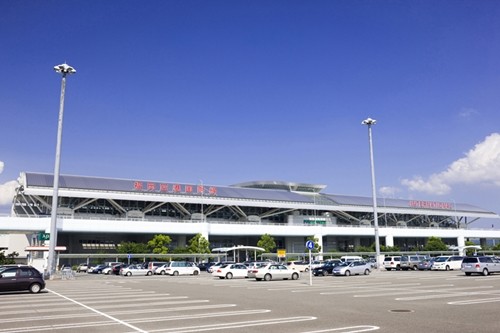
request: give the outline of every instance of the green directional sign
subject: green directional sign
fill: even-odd
[[[50,233],[39,233],[38,236],[38,240],[41,241],[45,241],[50,240]]]

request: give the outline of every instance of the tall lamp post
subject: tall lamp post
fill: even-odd
[[[373,207],[374,221],[375,236],[375,240],[376,260],[377,270],[380,270],[380,245],[379,236],[378,215],[377,208],[376,187],[374,165],[373,149],[372,136],[372,132],[371,127],[376,124],[376,120],[369,118],[364,120],[363,119],[362,124],[368,126],[369,143],[370,153],[371,170],[372,188]]]
[[[56,266],[55,249],[57,242],[57,219],[58,197],[59,182],[60,160],[63,121],[66,78],[67,75],[76,73],[76,70],[65,63],[60,65],[54,66],[54,70],[58,73],[62,75],[60,102],[56,150],[53,186],[53,193],[51,214],[50,235],[48,262],[48,273],[51,279],[55,272]]]

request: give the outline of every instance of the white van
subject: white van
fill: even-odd
[[[364,261],[364,259],[360,256],[342,256],[340,259],[341,261],[346,262],[360,261]]]
[[[158,267],[154,272],[155,274],[166,275],[164,274],[176,276],[181,275],[198,275],[200,272],[200,270],[194,263],[185,261],[172,261]]]
[[[437,257],[433,264],[431,268],[431,270],[460,270],[462,265],[462,262],[464,257],[460,256],[441,256]]]

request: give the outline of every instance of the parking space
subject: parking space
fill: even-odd
[[[280,332],[300,333],[389,331],[419,332],[423,330],[434,332],[467,331],[498,332],[497,306],[500,301],[500,275],[468,277],[459,272],[382,271],[366,276],[336,277],[314,277],[310,286],[307,274],[297,281],[258,281],[247,279],[219,280],[205,273],[198,276],[151,276],[131,277],[79,274],[75,280],[55,280],[47,282],[47,291],[39,294],[19,293],[5,293],[0,295],[0,332],[40,332],[69,330],[76,332],[191,332],[199,331]]]

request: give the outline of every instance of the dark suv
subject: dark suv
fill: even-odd
[[[36,269],[30,266],[22,266],[20,265],[15,267],[9,266],[0,267],[0,291],[17,291],[28,290],[32,293],[37,293],[45,288],[45,282],[42,274]]]

